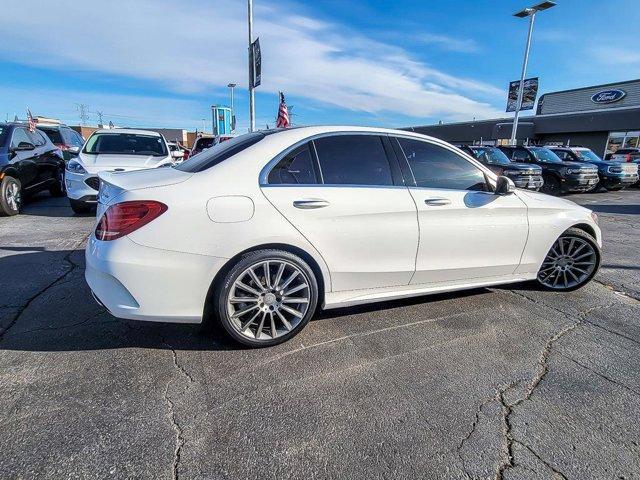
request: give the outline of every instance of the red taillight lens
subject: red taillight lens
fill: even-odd
[[[107,209],[101,218],[96,229],[95,234],[97,239],[105,241],[113,240],[126,235],[136,230],[150,222],[165,212],[168,208],[165,204],[155,201],[129,201],[112,205]]]
[[[68,150],[70,148],[67,145],[63,144],[53,144],[61,150],[64,151]]]

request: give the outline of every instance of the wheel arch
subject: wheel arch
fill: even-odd
[[[584,223],[580,223],[573,225],[569,228],[573,228],[581,230],[588,234],[595,239],[597,239],[597,235],[595,230],[591,225]]]
[[[213,279],[207,292],[204,309],[203,321],[208,322],[215,314],[213,308],[213,300],[216,290],[225,277],[227,273],[239,260],[244,255],[251,252],[268,249],[282,250],[296,255],[302,258],[309,266],[312,270],[316,278],[318,285],[318,306],[322,305],[324,301],[326,289],[331,279],[326,278],[320,265],[314,257],[302,248],[290,244],[280,243],[266,243],[250,247],[240,252],[229,259],[225,263],[218,271]]]

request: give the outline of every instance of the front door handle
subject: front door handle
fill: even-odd
[[[319,199],[303,199],[301,200],[296,200],[293,202],[293,206],[300,209],[314,209],[323,208],[329,206],[329,202],[325,200]]]
[[[443,198],[439,197],[437,198],[428,198],[424,200],[425,204],[431,206],[440,206],[449,205],[451,202],[451,200],[447,198]]]

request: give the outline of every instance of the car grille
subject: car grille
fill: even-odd
[[[96,191],[99,190],[100,185],[100,181],[98,177],[90,177],[85,180],[85,184]]]

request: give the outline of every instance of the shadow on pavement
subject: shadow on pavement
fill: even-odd
[[[640,204],[588,204],[587,207],[597,213],[623,214],[634,215],[640,215]]]

